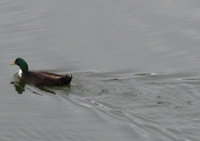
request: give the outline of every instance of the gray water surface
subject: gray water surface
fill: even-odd
[[[58,141],[106,141],[189,141],[199,141],[200,123],[200,62],[199,58],[200,50],[200,25],[200,2],[195,0],[187,1],[177,1],[167,0],[162,2],[156,1],[119,0],[83,1],[29,1],[19,0],[15,1],[1,0],[0,5],[0,63],[1,67],[0,112],[0,140],[8,141],[12,140],[19,141]],[[18,66],[10,67],[9,63],[13,61],[18,57],[22,57],[27,61],[31,70],[44,70],[56,73],[73,75],[71,86],[51,88],[39,88],[19,80],[17,76]]]

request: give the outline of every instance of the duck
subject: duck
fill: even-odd
[[[58,86],[69,85],[72,79],[72,75],[65,75],[57,74],[49,72],[41,71],[29,71],[29,68],[27,63],[24,59],[20,58],[17,58],[15,61],[10,64],[11,65],[18,65],[20,67],[19,76],[23,79],[28,83],[32,84],[36,86],[51,86],[49,87]]]

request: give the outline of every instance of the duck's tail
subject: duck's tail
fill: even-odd
[[[72,75],[66,75],[64,76],[63,76],[59,79],[65,84],[70,84],[71,81],[73,77]]]

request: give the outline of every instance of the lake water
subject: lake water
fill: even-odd
[[[1,67],[0,112],[0,140],[5,141],[56,141],[130,141],[199,141],[200,137],[200,33],[200,1],[195,0],[185,1],[175,1],[171,0],[159,1],[120,0],[82,1],[66,1],[40,0],[28,1],[18,0],[14,1],[8,0],[0,0],[0,63]],[[52,88],[40,88],[18,81],[16,74],[19,69],[17,65],[12,67],[8,64],[18,57],[23,57],[28,63],[31,70],[45,70],[56,73],[73,75],[71,86]]]

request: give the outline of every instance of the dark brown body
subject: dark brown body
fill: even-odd
[[[37,86],[59,86],[66,85],[70,84],[70,83],[72,79],[72,75],[62,75],[46,72],[37,72],[29,71],[28,73],[24,74],[22,74],[22,78],[29,83],[30,83]]]

